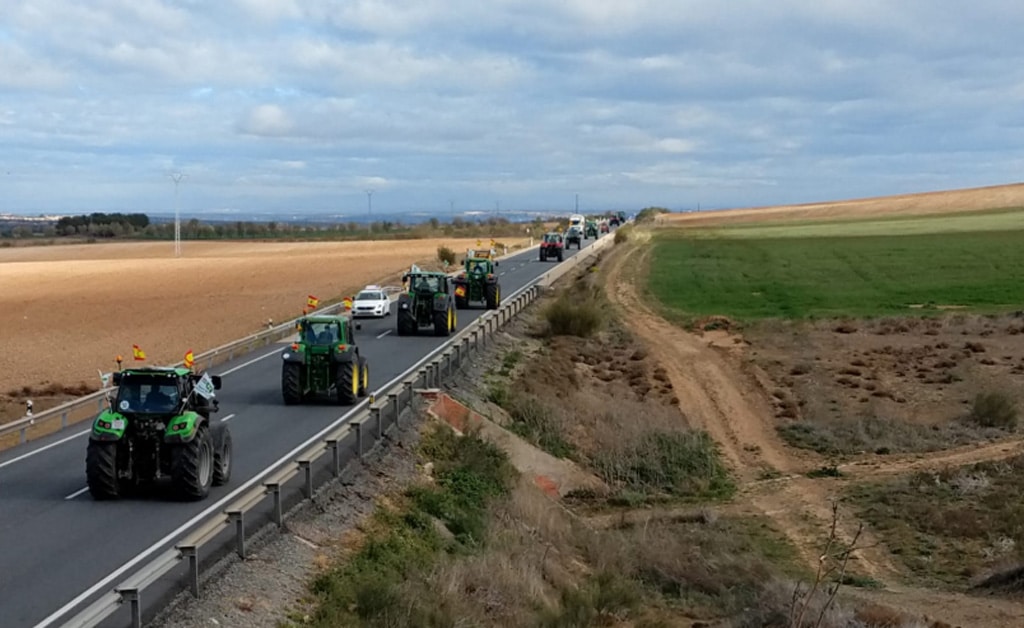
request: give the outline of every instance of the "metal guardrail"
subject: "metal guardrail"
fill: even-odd
[[[497,310],[488,311],[396,378],[370,395],[365,407],[358,406],[322,432],[296,449],[303,452],[287,462],[269,467],[249,482],[253,485],[224,508],[201,522],[171,547],[63,624],[64,628],[93,628],[128,604],[133,628],[142,627],[142,591],[187,561],[187,587],[196,598],[200,595],[200,549],[233,526],[235,551],[240,559],[246,558],[246,514],[272,497],[272,521],[280,529],[285,525],[284,488],[293,478],[302,477],[302,501],[314,499],[315,464],[329,454],[330,481],[341,476],[343,444],[351,440],[352,451],[358,459],[364,458],[391,427],[400,422],[403,411],[414,403],[416,387],[435,387],[461,369],[469,357],[487,346],[489,338],[541,295],[543,289],[606,247],[613,240],[610,233],[509,296]]]
[[[107,394],[113,391],[114,387],[108,387],[30,416],[0,425],[0,441],[9,434],[18,433],[18,444],[24,444],[30,440],[30,432],[59,419],[59,427],[43,432],[40,436],[52,434],[64,430],[72,424],[95,415],[103,409]],[[231,360],[237,355],[241,355],[285,338],[294,332],[296,323],[302,317],[296,317],[285,322],[196,355],[193,360],[196,366],[205,364],[206,369]],[[310,312],[310,315],[334,314],[343,310],[344,304],[340,301]],[[532,247],[526,247],[495,258],[499,260],[521,254]],[[388,285],[389,290],[393,296],[402,288]],[[183,366],[183,360],[169,366]],[[454,276],[458,271],[449,274]]]

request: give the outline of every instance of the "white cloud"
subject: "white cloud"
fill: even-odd
[[[234,0],[215,4],[197,0],[37,0],[8,6],[0,16],[0,167],[23,173],[4,191],[8,207],[134,209],[166,195],[166,169],[189,170],[189,207],[295,207],[337,212],[339,203],[365,208],[365,189],[375,189],[373,208],[403,208],[491,207],[500,195],[502,207],[547,207],[576,193],[611,204],[688,203],[698,191],[706,205],[805,201],[910,191],[931,183],[946,187],[1017,181],[1024,138],[1024,49],[1019,44],[1024,7],[995,0],[976,0],[968,7],[953,0],[835,0],[826,3],[688,0],[490,0]]]

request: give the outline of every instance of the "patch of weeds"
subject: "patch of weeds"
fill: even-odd
[[[920,453],[936,451],[1004,436],[1007,431],[993,427],[982,427],[963,421],[956,420],[937,425],[925,425],[873,416],[854,418],[794,421],[778,428],[779,435],[791,446],[812,450],[827,456],[854,455],[869,452],[881,455],[900,453]]]
[[[869,576],[847,573],[833,581],[841,585],[850,586],[858,588],[879,590],[886,588],[883,583]]]
[[[543,314],[546,321],[549,335],[558,336],[574,336],[586,338],[595,334],[605,324],[607,307],[598,288],[593,287],[589,290],[573,290],[564,292],[544,310]]]
[[[522,353],[518,350],[513,350],[505,353],[502,363],[502,367],[498,374],[506,377],[510,374],[522,357]]]
[[[561,590],[560,603],[556,609],[550,609],[542,614],[539,625],[545,628],[572,628],[584,626],[603,625],[622,620],[639,607],[642,600],[642,589],[638,583],[619,574],[608,571],[602,571],[595,576],[591,576],[580,587],[566,587]]]
[[[512,422],[507,426],[509,430],[554,456],[561,458],[574,458],[575,448],[563,437],[561,418],[553,409],[538,399],[530,395],[515,395],[506,407]]]
[[[477,548],[486,531],[489,504],[509,492],[515,473],[504,453],[472,431],[459,438],[447,427],[439,427],[424,435],[420,448],[421,453],[434,462],[436,483],[430,486],[417,486],[408,490],[397,509],[378,509],[373,515],[365,543],[343,563],[317,576],[310,586],[319,604],[307,625],[320,626],[357,625],[410,625],[429,615],[428,611],[403,599],[400,587],[403,581],[429,569],[445,549],[466,552]],[[455,537],[451,540],[444,539],[434,523],[436,517]]]
[[[923,584],[964,587],[974,578],[1019,558],[1024,532],[1020,524],[1024,519],[1024,456],[1004,461],[988,462],[935,472],[917,472],[891,481],[859,485],[848,490],[849,499],[857,508],[859,516],[872,526],[888,547]]]
[[[511,400],[511,396],[507,387],[502,381],[489,384],[486,395],[486,400],[502,408],[507,409]]]
[[[658,494],[687,499],[727,499],[733,495],[736,488],[714,442],[707,433],[698,431],[649,431],[616,446],[603,449],[594,454],[593,467],[605,481],[642,494]]]
[[[807,473],[806,476],[810,478],[838,478],[843,477],[844,474],[840,471],[836,465],[826,465],[813,470]]]
[[[1005,394],[997,392],[979,393],[975,398],[968,418],[972,422],[983,427],[1001,428],[1010,431],[1016,429],[1018,418],[1018,410],[1013,400]]]

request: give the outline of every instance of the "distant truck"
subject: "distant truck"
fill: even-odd
[[[584,216],[579,214],[572,214],[569,219],[569,228],[576,227],[583,229],[586,220]]]

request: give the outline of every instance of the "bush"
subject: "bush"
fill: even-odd
[[[587,298],[577,299],[567,295],[562,295],[544,311],[544,315],[548,325],[548,330],[551,335],[590,337],[600,329],[604,320],[604,311],[596,300]]]
[[[437,252],[437,257],[440,262],[452,265],[456,264],[457,257],[455,252],[448,247],[443,245],[438,247]]]
[[[629,240],[632,228],[628,225],[619,228],[616,230],[613,241],[614,244],[618,244],[626,242]]]
[[[1018,410],[1014,402],[1007,395],[996,392],[990,393],[980,393],[975,397],[969,419],[973,422],[983,427],[991,427],[1009,430],[1015,429],[1017,425]]]

